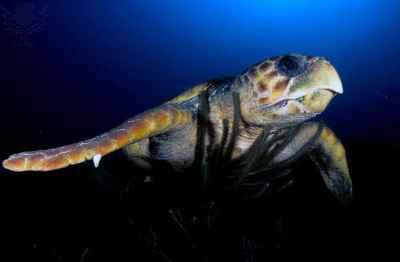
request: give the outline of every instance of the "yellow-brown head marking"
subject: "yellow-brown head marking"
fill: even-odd
[[[289,81],[290,79],[286,77],[285,77],[281,79],[274,85],[273,90],[277,92],[283,93],[284,90],[288,87]]]
[[[267,85],[264,81],[260,81],[257,86],[258,89],[260,93],[263,93],[267,91],[268,90],[268,86]]]
[[[290,54],[265,60],[252,66],[248,70],[238,77],[236,84],[240,89],[242,102],[242,114],[248,121],[257,124],[298,121],[307,119],[323,111],[335,94],[342,93],[342,85],[339,77],[335,69],[325,59],[318,57],[305,56],[296,54]]]

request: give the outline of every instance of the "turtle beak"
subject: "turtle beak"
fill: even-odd
[[[328,89],[329,90],[330,90],[338,94],[343,94],[343,86],[341,81],[339,77],[335,78],[337,79],[334,79]]]
[[[289,90],[289,99],[295,99],[304,96],[317,90],[325,89],[331,91],[336,94],[343,94],[343,86],[339,76],[337,72],[333,66],[326,60],[322,58],[314,58],[310,63],[306,72],[295,79]]]
[[[306,110],[313,113],[319,113],[325,110],[325,109],[331,100],[335,95],[343,93],[343,85],[337,72],[333,66],[326,60],[322,58],[315,58],[310,61],[309,68],[305,73],[293,81],[288,94],[289,99],[300,99]]]
[[[326,89],[332,91],[337,94],[343,94],[343,87],[342,82],[337,72],[333,66],[331,65],[325,60],[321,66],[321,73],[325,75],[327,84]]]

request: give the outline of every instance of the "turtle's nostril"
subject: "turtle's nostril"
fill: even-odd
[[[278,72],[289,77],[293,77],[298,75],[304,72],[306,68],[306,61],[304,56],[298,55],[284,55],[279,61],[277,65]]]

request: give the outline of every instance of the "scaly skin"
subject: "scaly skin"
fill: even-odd
[[[122,148],[130,159],[144,166],[149,166],[142,158],[164,159],[179,169],[190,165],[193,161],[196,142],[197,116],[199,105],[199,95],[207,91],[210,109],[210,122],[216,135],[212,141],[208,135],[205,143],[221,143],[223,119],[229,120],[228,134],[232,129],[233,107],[232,92],[239,93],[241,115],[240,130],[234,149],[233,158],[239,157],[249,148],[265,126],[270,127],[270,138],[288,126],[299,125],[299,131],[288,145],[273,158],[272,165],[277,164],[295,155],[306,144],[318,135],[313,152],[307,152],[320,168],[325,182],[330,190],[341,199],[351,198],[351,182],[343,146],[332,132],[326,128],[317,134],[316,123],[301,124],[323,111],[335,95],[343,92],[341,81],[334,67],[322,58],[297,55],[286,55],[265,60],[252,66],[243,73],[235,77],[210,81],[196,86],[160,106],[145,112],[127,121],[118,127],[100,136],[78,143],[52,149],[20,153],[11,156],[2,163],[5,168],[14,171],[49,171],[80,163],[92,159],[97,167],[102,156]]]
[[[97,155],[102,156],[117,150],[126,145],[146,137],[157,135],[170,128],[176,128],[190,121],[192,113],[178,110],[171,106],[164,106],[159,109],[150,111],[136,117],[127,121],[118,127],[109,132],[91,139],[77,143],[52,149],[35,151],[29,152],[25,152],[13,155],[3,162],[3,167],[15,171],[48,171],[63,168],[67,166],[77,164],[87,160],[93,159]]]

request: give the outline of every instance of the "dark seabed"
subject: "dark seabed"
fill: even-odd
[[[134,167],[118,152],[103,158],[100,168],[94,170],[92,162],[49,173],[13,173],[0,168],[0,261],[261,261],[282,259],[287,257],[324,258],[379,254],[382,260],[397,242],[387,240],[395,236],[393,212],[397,210],[396,198],[400,146],[399,89],[400,1],[355,1],[234,1],[131,1],[37,1],[3,1],[0,5],[1,22],[0,27],[1,141],[0,160],[15,152],[60,146],[92,137],[110,129],[132,116],[161,103],[193,85],[213,78],[240,73],[248,66],[267,57],[293,52],[327,57],[337,69],[344,83],[344,94],[335,98],[321,118],[339,136],[346,148],[353,184],[354,200],[349,206],[343,207],[328,193],[314,165],[306,159],[299,163],[293,174],[293,184],[281,192],[250,200],[233,199],[222,191],[209,196],[202,191],[198,178],[190,174],[177,175],[161,167],[151,174],[155,177],[151,183],[144,183],[147,173]]]

